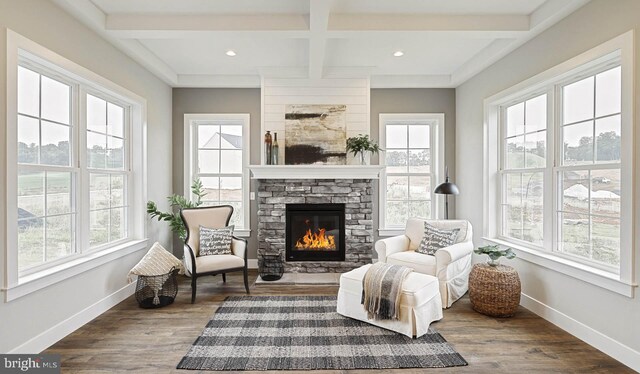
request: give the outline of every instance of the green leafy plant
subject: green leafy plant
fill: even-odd
[[[196,201],[191,201],[183,196],[177,195],[173,195],[167,198],[170,204],[171,210],[167,212],[159,211],[156,203],[152,201],[147,201],[147,214],[152,218],[157,218],[158,221],[165,221],[169,222],[171,230],[183,240],[186,238],[186,229],[179,213],[180,209],[185,208],[192,208],[200,206],[202,203],[201,199],[206,195],[201,179],[195,178],[191,186],[191,191],[196,198]]]
[[[497,265],[500,257],[504,257],[508,259],[512,259],[516,257],[516,255],[511,248],[502,249],[497,245],[488,245],[474,250],[474,253],[480,255],[484,254],[488,255],[490,259],[489,264],[492,265]]]
[[[359,154],[364,155],[366,151],[371,153],[376,154],[382,150],[377,143],[371,139],[366,135],[359,134],[358,136],[348,138],[346,142],[346,150],[356,156]]]

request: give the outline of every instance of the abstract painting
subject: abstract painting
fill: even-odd
[[[285,128],[286,132],[285,143],[285,164],[289,165],[302,164],[318,164],[341,165],[346,164],[346,105],[321,105],[294,104],[285,106]]]

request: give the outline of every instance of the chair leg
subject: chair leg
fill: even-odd
[[[192,275],[191,286],[192,290],[192,294],[191,303],[193,304],[195,303],[196,289],[196,278],[197,278],[193,273]]]
[[[247,295],[248,294],[250,293],[249,289],[248,280],[248,271],[246,265],[245,268],[243,270],[244,279],[244,283]]]
[[[223,283],[226,283],[226,273],[223,273],[222,275]]]

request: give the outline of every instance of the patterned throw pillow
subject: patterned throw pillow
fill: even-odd
[[[234,226],[230,226],[223,228],[216,229],[200,226],[199,229],[200,247],[199,256],[216,255],[225,255],[232,254],[231,246]]]
[[[454,244],[460,229],[446,230],[435,227],[425,222],[424,225],[424,235],[416,251],[418,253],[430,255],[435,255],[436,251],[442,248],[450,246]]]

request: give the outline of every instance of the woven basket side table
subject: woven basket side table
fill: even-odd
[[[480,313],[495,317],[509,317],[514,315],[520,302],[521,290],[521,283],[517,272],[513,267],[503,265],[493,266],[486,264],[476,264],[473,267],[469,276],[469,296],[473,309]]]

